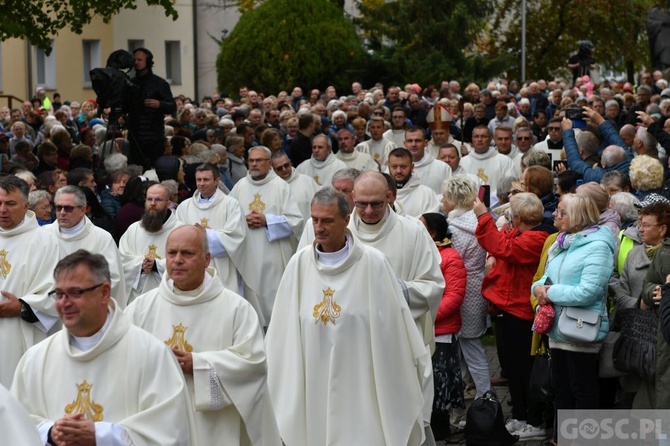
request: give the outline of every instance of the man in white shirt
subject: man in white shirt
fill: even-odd
[[[438,161],[429,153],[425,150],[427,145],[425,131],[419,127],[411,127],[406,132],[404,147],[411,153],[414,173],[418,178],[420,183],[432,189],[436,194],[440,195],[443,182],[452,174],[450,166],[446,163]]]
[[[371,139],[360,143],[354,149],[358,151],[369,154],[376,163],[382,168],[386,165],[389,152],[395,148],[395,144],[382,136],[385,130],[385,125],[383,117],[379,116],[371,117],[368,125],[368,129],[370,133]]]
[[[384,132],[383,137],[389,141],[393,142],[395,147],[403,147],[407,125],[406,114],[405,109],[401,106],[395,106],[391,111],[391,129]]]

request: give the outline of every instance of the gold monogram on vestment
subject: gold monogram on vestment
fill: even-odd
[[[323,291],[323,297],[322,302],[314,306],[313,316],[315,319],[315,323],[322,322],[325,326],[329,321],[335,326],[335,319],[340,318],[341,307],[334,302],[334,290],[328,288]]]
[[[485,169],[483,168],[478,168],[478,170],[477,177],[478,177],[484,181],[484,183],[488,183],[490,177],[485,174]]]
[[[266,207],[266,204],[262,201],[260,192],[256,194],[254,194],[254,200],[249,203],[248,207],[250,211],[258,213],[263,213]]]
[[[161,255],[160,257],[157,253],[157,246],[153,244],[152,244],[148,246],[149,251],[148,252],[145,256],[150,258],[157,259],[161,259]]]
[[[319,179],[319,177],[320,176],[316,175],[313,177],[314,181],[318,184],[317,185],[321,186],[322,185]]]
[[[3,278],[7,278],[11,270],[12,265],[8,262],[6,258],[8,253],[5,249],[1,249],[3,250],[0,250],[0,274]]]
[[[185,332],[188,328],[180,323],[178,326],[173,325],[173,333],[172,337],[164,342],[171,348],[175,348],[181,351],[188,352],[193,352],[193,347],[185,340]]]
[[[88,384],[86,380],[80,384],[77,384],[78,393],[75,401],[65,406],[65,415],[82,414],[87,419],[94,422],[103,421],[103,406],[95,403],[91,398],[90,392],[93,385]]]
[[[200,226],[201,226],[206,229],[207,229],[211,228],[208,225],[208,219],[203,217],[200,222]]]

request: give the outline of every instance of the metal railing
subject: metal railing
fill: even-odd
[[[0,106],[2,106],[6,105],[10,110],[14,108],[19,108],[20,110],[22,103],[23,105],[24,100],[12,95],[0,94]]]

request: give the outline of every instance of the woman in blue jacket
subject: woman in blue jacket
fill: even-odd
[[[567,194],[562,196],[554,215],[555,223],[560,233],[553,245],[549,248],[547,265],[543,277],[532,285],[533,294],[537,297],[540,305],[553,305],[557,316],[549,335],[549,346],[551,350],[551,368],[552,384],[555,390],[555,409],[599,409],[598,353],[609,328],[606,304],[608,282],[612,272],[615,241],[610,228],[597,226],[600,213],[594,201],[590,197]],[[580,307],[602,313],[602,320],[599,333],[594,342],[577,343],[564,339],[558,332],[558,317],[561,311],[560,307]]]

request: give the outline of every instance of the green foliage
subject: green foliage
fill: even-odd
[[[526,30],[527,53],[526,60],[526,79],[537,79],[561,75],[568,79],[572,78],[566,65],[571,54],[577,51],[577,41],[582,40],[591,40],[595,47],[594,58],[601,67],[620,72],[638,70],[644,65],[649,66],[649,52],[645,24],[647,10],[656,4],[657,0],[630,0],[622,1],[600,0],[527,0]],[[502,0],[488,43],[496,55],[513,55],[514,59],[507,74],[511,78],[520,78],[521,64],[520,52],[521,44],[521,2],[517,0]]]
[[[373,54],[369,73],[385,83],[401,84],[408,82],[417,82],[422,85],[435,84],[443,80],[454,79],[483,81],[498,73],[506,67],[506,58],[494,58],[477,46],[481,31],[485,29],[495,4],[494,0],[358,0],[358,6],[362,16],[355,21],[363,31],[369,47]]]
[[[362,63],[365,56],[360,40],[353,25],[331,0],[273,0],[266,2],[244,14],[232,32],[221,44],[221,51],[217,59],[218,87],[220,91],[236,92],[241,85],[268,93],[275,93],[298,85],[308,88],[324,88],[331,84],[341,89],[355,79],[355,68]]]
[[[51,51],[51,40],[63,29],[68,29],[80,35],[84,26],[91,22],[93,16],[100,16],[106,24],[115,15],[123,9],[136,9],[136,0],[5,0],[0,3],[0,40],[4,41],[10,38],[26,38],[33,44],[43,49],[48,53]],[[176,20],[177,12],[171,0],[146,0],[147,4],[162,6],[165,10],[165,14]]]

